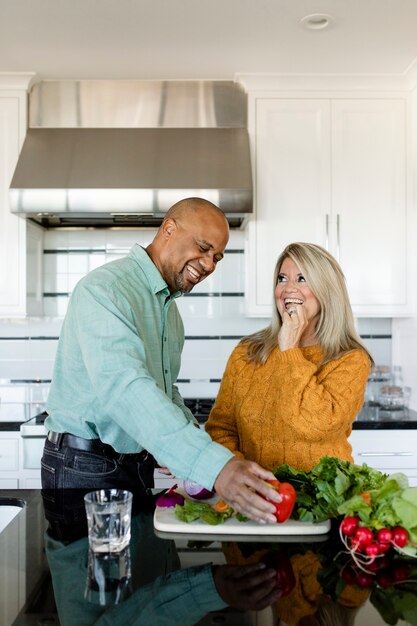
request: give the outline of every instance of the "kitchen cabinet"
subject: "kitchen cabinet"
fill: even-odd
[[[369,430],[353,430],[349,439],[352,446],[352,450],[354,462],[358,464],[366,463],[369,466],[388,474],[392,474],[400,471],[408,476],[410,486],[417,486],[417,430],[409,429],[387,430],[371,429]]]
[[[14,618],[23,605],[26,595],[25,583],[26,555],[26,513],[23,509],[12,522],[0,534],[0,552],[1,556],[0,567],[0,579],[5,582],[0,587],[0,624],[7,625],[14,623]]]
[[[19,431],[2,431],[0,434],[0,489],[41,489],[40,464],[40,460],[43,448],[43,437],[30,439],[35,443],[35,449],[31,448],[30,455],[25,448],[25,440],[21,436]],[[37,453],[39,458],[34,461]]]
[[[19,218],[10,214],[8,199],[9,187],[26,129],[26,92],[20,92],[4,91],[0,89],[0,267],[4,269],[0,273],[0,316],[17,316],[25,314],[26,271],[25,238],[25,222]]]
[[[25,137],[27,124],[27,91],[34,74],[0,74],[0,269],[0,317],[18,317],[26,315],[26,224],[24,220],[10,213],[9,204],[9,187],[23,142]]]
[[[7,489],[16,489],[19,485],[19,478],[20,440],[19,432],[13,431],[0,432],[0,488]]]
[[[25,425],[24,437],[19,431],[4,431],[0,433],[0,489],[41,489],[41,477],[40,460],[42,455],[46,431],[40,425]],[[154,474],[155,489],[168,489],[175,484],[181,482],[180,480],[162,473],[156,468]]]
[[[273,271],[278,255],[287,244],[293,241],[310,241],[326,247],[339,261],[345,274],[355,316],[399,316],[411,313],[407,285],[407,193],[409,160],[407,156],[408,100],[404,94],[382,97],[367,94],[338,97],[334,94],[289,97],[269,92],[249,94],[249,131],[251,135],[255,183],[255,210],[246,230],[246,311],[249,316],[271,316]]]

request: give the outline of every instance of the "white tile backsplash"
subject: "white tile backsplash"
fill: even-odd
[[[68,302],[67,295],[84,274],[108,261],[124,256],[135,242],[145,246],[151,242],[156,229],[57,230],[45,231],[44,239],[43,275],[44,279],[44,317],[21,319],[0,319],[0,379],[51,379],[57,341]],[[241,337],[252,333],[266,326],[269,321],[263,318],[246,317],[243,296],[244,288],[244,231],[232,230],[226,255],[213,274],[194,289],[191,295],[184,296],[176,301],[184,321],[186,339],[179,379],[192,381],[178,384],[181,393],[186,397],[215,397],[221,377],[229,355]],[[391,365],[391,319],[384,318],[370,319],[357,319],[357,328],[378,364]]]

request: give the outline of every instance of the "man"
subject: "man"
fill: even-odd
[[[281,498],[262,481],[274,476],[254,463],[238,458],[199,429],[191,413],[185,406],[175,385],[180,366],[180,358],[184,340],[183,324],[174,300],[211,274],[223,256],[229,235],[227,220],[219,208],[201,198],[188,198],[177,203],[168,211],[152,243],[145,250],[136,244],[127,257],[107,264],[91,272],[78,283],[71,297],[58,345],[52,383],[48,400],[46,425],[49,430],[42,460],[42,487],[47,490],[67,488],[90,489],[120,486],[132,490],[153,486],[154,459],[180,478],[192,480],[210,489],[214,486],[218,494],[239,512],[253,519],[273,522],[275,507],[254,492],[277,501]]]

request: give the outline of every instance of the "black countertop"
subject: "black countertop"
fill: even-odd
[[[394,430],[392,429],[408,430],[417,428],[417,411],[408,409],[404,411],[381,411],[377,419],[369,419],[365,411],[362,410],[353,424],[353,430]],[[19,431],[21,424],[27,422],[0,422],[0,431]],[[26,423],[35,424],[36,415]],[[200,423],[204,423],[204,419],[200,419]]]
[[[380,570],[384,575],[354,571],[350,557],[344,552],[336,527],[327,535],[310,538],[284,537],[257,543],[236,537],[225,543],[213,541],[213,535],[201,536],[199,543],[158,538],[153,530],[154,497],[137,499],[132,520],[132,537],[128,550],[117,559],[96,560],[89,553],[81,496],[72,492],[57,500],[57,494],[42,494],[37,490],[4,491],[0,492],[0,503],[14,497],[26,501],[26,508],[0,533],[0,571],[5,572],[0,581],[0,626],[54,625],[69,626],[107,625],[180,626],[195,625],[278,626],[284,625],[312,626],[346,624],[357,626],[378,626],[388,623],[402,625],[392,608],[408,607],[408,623],[417,625],[417,567],[412,563],[405,571],[415,582],[393,583],[393,575],[404,570],[399,568],[397,552],[388,553]],[[259,576],[266,574],[246,567],[263,559],[279,578],[280,597],[272,602],[265,581],[259,584]],[[325,611],[333,616],[324,621]],[[12,589],[10,580],[17,581]],[[17,601],[16,584],[20,595]]]
[[[396,411],[385,411],[379,408],[378,419],[369,419],[369,413],[363,408],[353,424],[353,430],[408,430],[417,428],[417,411],[409,409]]]

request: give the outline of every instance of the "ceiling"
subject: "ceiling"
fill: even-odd
[[[37,79],[68,78],[115,79],[233,79],[236,73],[403,74],[417,57],[417,0],[0,0],[0,72],[35,72]],[[315,13],[330,14],[335,20],[326,30],[306,30],[298,23],[303,16]]]

